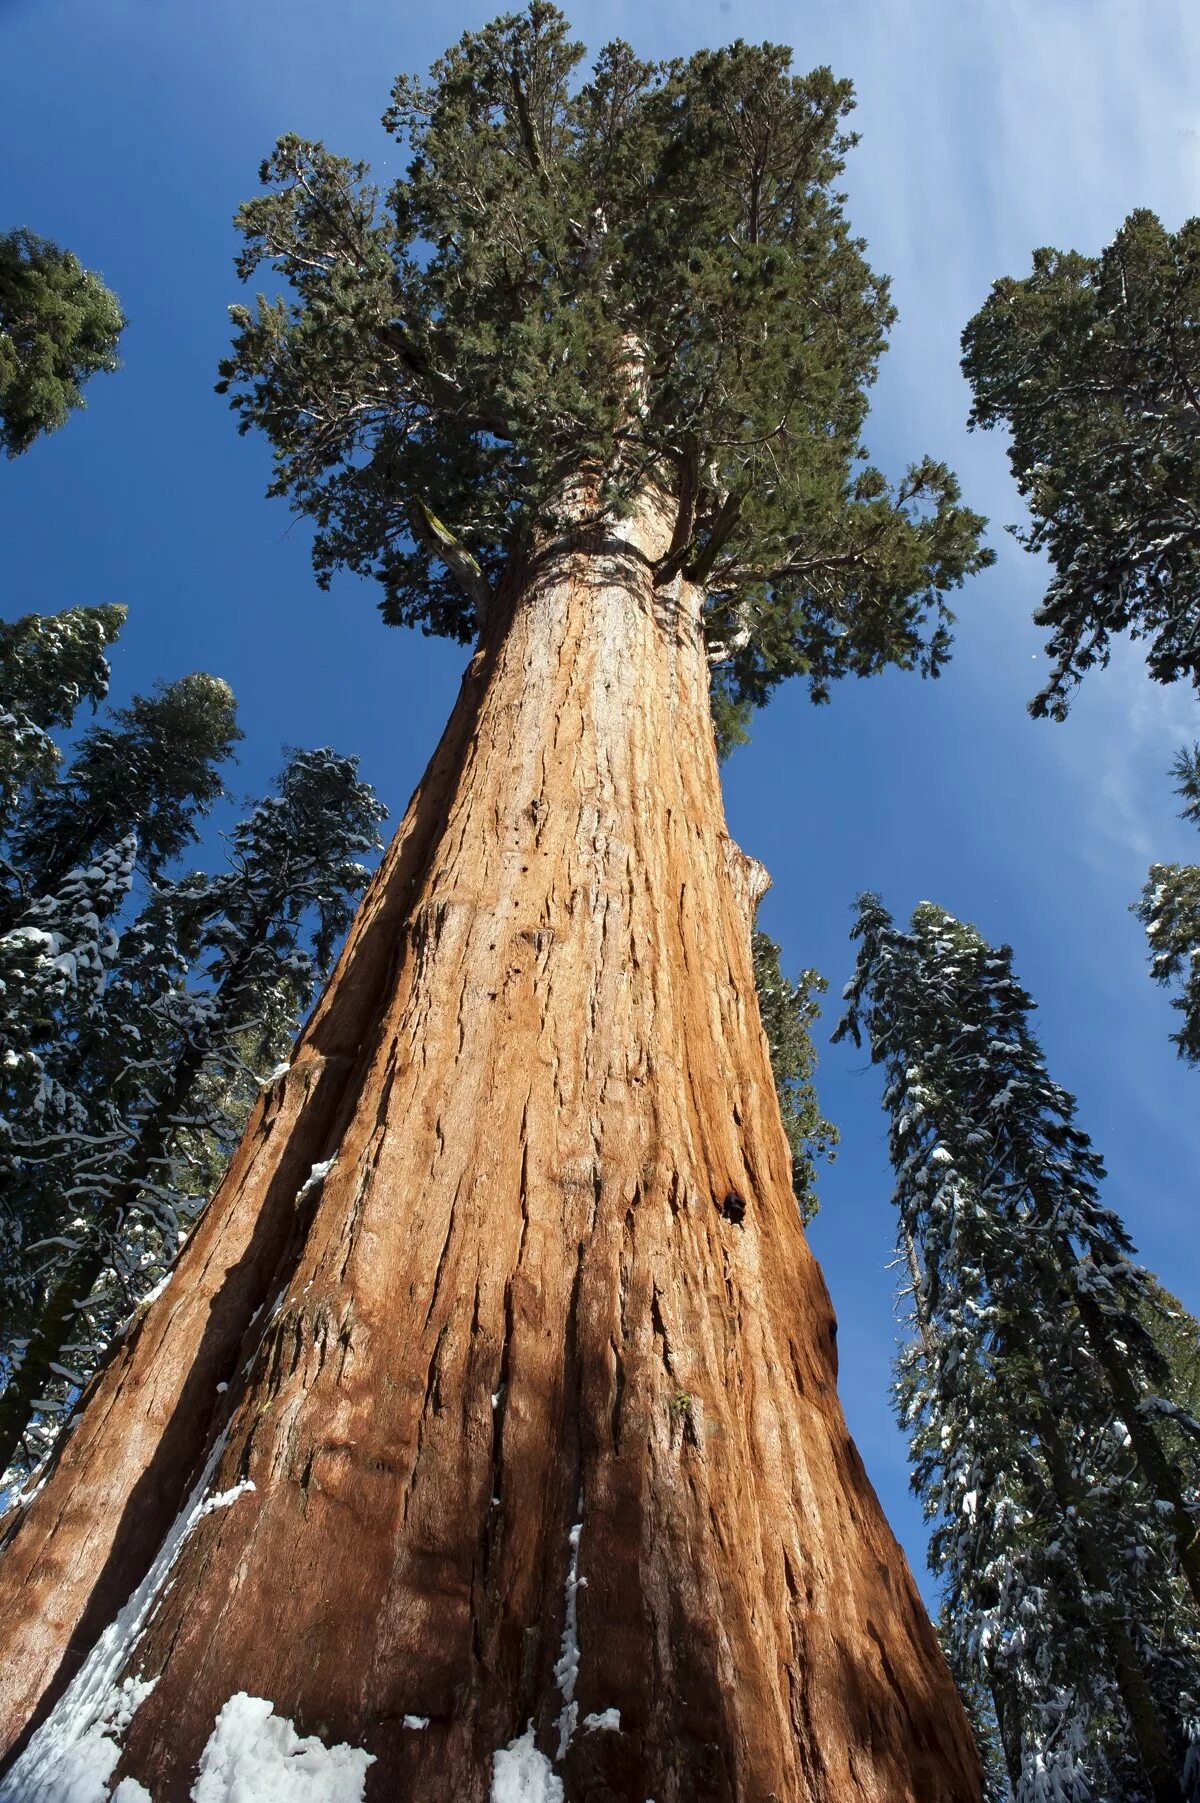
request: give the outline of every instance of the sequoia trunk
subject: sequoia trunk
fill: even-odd
[[[710,720],[698,591],[679,579],[656,591],[650,565],[670,541],[667,512],[647,497],[629,520],[579,529],[542,549],[502,592],[441,745],[362,907],[343,957],[283,1079],[273,1086],[175,1275],[97,1383],[51,1477],[17,1524],[0,1569],[0,1683],[10,1745],[72,1684],[9,1778],[30,1787],[125,1675],[157,1680],[131,1721],[120,1765],[162,1803],[186,1799],[218,1713],[233,1692],[266,1698],[303,1733],[369,1750],[365,1797],[484,1803],[496,1755],[528,1727],[571,1799],[978,1803],[981,1784],[969,1733],[917,1592],[848,1436],[835,1395],[834,1316],[799,1221],[752,977],[749,922],[756,870],[726,836]],[[198,1479],[212,1494],[164,1544]],[[98,1638],[140,1582],[140,1598],[97,1648]]]

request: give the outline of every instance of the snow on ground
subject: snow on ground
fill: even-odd
[[[109,1796],[108,1782],[120,1758],[120,1744],[137,1707],[153,1689],[153,1683],[127,1677],[122,1684],[106,1690],[100,1707],[61,1725],[47,1766],[33,1760],[26,1778],[22,1777],[39,1740],[56,1718],[52,1715],[8,1776],[0,1793],[10,1803],[106,1803]],[[120,1803],[142,1803],[142,1799],[122,1785]]]

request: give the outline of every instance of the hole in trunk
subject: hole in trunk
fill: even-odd
[[[725,1198],[720,1210],[722,1217],[736,1225],[741,1225],[744,1221],[746,1210],[746,1202],[735,1193],[731,1193]]]

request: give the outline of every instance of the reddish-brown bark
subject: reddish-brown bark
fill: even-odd
[[[655,592],[648,563],[669,541],[669,522],[650,499],[628,520],[548,546],[499,600],[453,716],[286,1077],[273,1087],[175,1276],[100,1379],[52,1477],[17,1525],[0,1566],[0,1701],[7,1745],[39,1719],[148,1566],[221,1427],[229,1428],[212,1487],[255,1486],[198,1522],[127,1668],[159,1680],[132,1720],[121,1766],[163,1803],[185,1798],[218,1709],[236,1690],[266,1697],[302,1731],[371,1750],[366,1797],[484,1803],[495,1753],[535,1721],[541,1748],[555,1757],[564,1702],[556,1680],[574,1523],[578,1523],[579,1725],[556,1767],[570,1799],[785,1799],[789,1803],[979,1803],[980,1782],[971,1740],[919,1598],[847,1433],[836,1396],[833,1312],[799,1223],[752,980],[748,911],[753,872],[726,835],[709,715],[698,593],[681,580]],[[618,1708],[620,1731],[584,1730],[584,1715]],[[312,1166],[337,1155],[330,1173],[297,1200]]]

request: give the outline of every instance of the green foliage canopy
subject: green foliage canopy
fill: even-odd
[[[1114,634],[1146,639],[1149,674],[1164,683],[1187,678],[1200,688],[1200,219],[1191,219],[1172,235],[1149,210],[1134,211],[1098,258],[1046,248],[1035,251],[1029,277],[1000,279],[963,334],[963,368],[975,391],[970,423],[986,428],[1004,424],[1011,434],[1009,461],[1033,523],[1017,535],[1029,549],[1047,553],[1053,574],[1035,621],[1052,629],[1047,648],[1054,664],[1048,683],[1031,704],[1033,714],[1065,718],[1073,689],[1090,667],[1107,664]]]
[[[83,385],[98,371],[113,371],[119,366],[115,350],[126,321],[118,300],[97,274],[84,268],[74,254],[23,227],[0,235],[0,442],[11,459],[29,449],[38,436],[58,430],[73,410],[84,406]]]
[[[647,483],[668,491],[678,506],[674,542],[655,574],[663,582],[681,570],[707,586],[710,652],[725,660],[729,696],[759,704],[777,681],[799,672],[821,700],[833,679],[898,664],[937,674],[949,649],[948,590],[991,559],[948,468],[921,458],[894,489],[867,461],[860,442],[869,391],[894,313],[885,281],[870,270],[835,187],[849,146],[850,87],[823,68],[797,78],[784,47],[741,43],[662,64],[642,63],[624,42],[608,44],[582,78],[582,51],[554,6],[538,1],[466,36],[434,65],[429,83],[401,76],[384,122],[412,153],[406,174],[383,196],[358,164],[294,135],[281,139],[260,172],[267,192],[240,208],[242,278],[269,264],[284,289],[233,312],[237,338],[220,375],[246,430],[260,426],[275,447],[274,489],[315,520],[318,575],[343,565],[381,580],[384,619],[467,640],[502,570],[552,518],[564,480],[584,468],[597,472],[604,506],[618,512]]]
[[[1184,1018],[1179,1030],[1171,1036],[1182,1058],[1192,1065],[1200,1065],[1200,864],[1154,864],[1135,911],[1145,928],[1152,955],[1151,973],[1163,985],[1178,984],[1180,992],[1171,1002]],[[1182,817],[1200,826],[1200,744],[1180,753],[1174,767],[1178,793],[1184,801]]]

